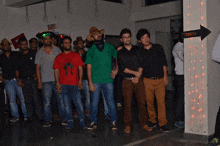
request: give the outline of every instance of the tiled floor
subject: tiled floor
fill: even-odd
[[[65,146],[101,146],[120,146],[124,145],[129,146],[133,145],[142,146],[204,146],[207,144],[196,143],[187,140],[183,138],[183,129],[175,128],[174,123],[174,116],[173,109],[169,107],[169,102],[168,105],[167,112],[168,126],[172,131],[168,133],[164,133],[157,128],[152,132],[147,132],[141,129],[138,119],[138,112],[137,105],[134,104],[132,111],[133,118],[132,131],[130,134],[125,134],[123,131],[124,127],[123,120],[123,109],[118,110],[118,131],[113,131],[111,130],[109,121],[105,121],[103,110],[103,106],[100,101],[99,107],[98,120],[99,118],[98,127],[95,131],[84,130],[79,127],[79,121],[75,118],[75,128],[71,130],[67,130],[62,126],[60,125],[60,121],[54,121],[50,128],[43,128],[41,123],[37,120],[30,123],[25,123],[22,119],[17,123],[9,123],[9,113],[4,114],[1,119],[0,128],[0,145],[7,146]],[[86,119],[87,124],[89,124],[89,119]]]

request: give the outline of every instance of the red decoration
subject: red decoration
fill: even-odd
[[[24,33],[21,34],[12,39],[11,40],[12,43],[15,49],[19,48],[19,44],[18,41],[21,37],[25,37]]]

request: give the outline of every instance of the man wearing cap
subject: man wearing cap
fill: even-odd
[[[88,50],[86,58],[87,70],[89,85],[90,91],[92,91],[91,94],[91,113],[90,115],[91,123],[88,129],[93,129],[97,128],[97,116],[98,106],[101,87],[103,89],[107,104],[109,108],[109,113],[111,120],[112,125],[111,126],[112,130],[116,130],[117,128],[116,124],[117,122],[116,108],[114,99],[113,82],[113,78],[114,80],[116,73],[117,75],[118,68],[115,69],[117,70],[112,71],[112,64],[111,59],[113,58],[117,58],[117,51],[114,47],[113,45],[106,43],[103,42],[102,36],[104,32],[104,30],[99,30],[95,27],[91,27],[93,28],[90,28],[90,33],[87,38],[88,41],[94,41],[94,42],[90,49]]]
[[[11,122],[15,122],[19,121],[19,115],[18,106],[16,102],[16,94],[18,95],[20,102],[22,111],[24,116],[24,120],[27,120],[27,114],[24,97],[22,91],[22,87],[18,86],[15,72],[17,67],[18,57],[18,52],[12,51],[11,50],[11,44],[7,39],[3,39],[1,42],[1,45],[4,51],[5,52],[1,55],[0,56],[0,66],[2,69],[2,75],[0,75],[0,79],[5,83],[5,86],[6,92],[8,96],[10,104],[12,118],[10,120]]]
[[[54,60],[57,55],[61,53],[60,49],[52,44],[51,36],[55,34],[54,33],[50,31],[43,31],[45,32],[41,32],[36,35],[40,40],[41,38],[44,45],[38,52],[37,52],[35,61],[36,67],[36,72],[38,80],[38,88],[43,90],[42,91],[43,101],[44,115],[44,119],[45,123],[44,123],[43,127],[50,127],[52,122],[51,102],[52,98],[53,91],[56,95],[57,100],[58,104],[59,113],[62,120],[61,124],[63,125],[67,125],[68,124],[66,121],[64,104],[63,102],[62,95],[57,92],[56,88],[56,84],[54,76],[54,71],[53,66]]]

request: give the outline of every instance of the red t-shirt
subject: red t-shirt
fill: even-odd
[[[67,85],[78,85],[79,80],[78,73],[78,66],[83,66],[84,64],[79,54],[71,51],[71,52],[67,54],[63,53],[61,53],[55,58],[53,66],[54,69],[60,69],[60,75],[59,80],[60,84]]]

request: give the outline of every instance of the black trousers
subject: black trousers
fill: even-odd
[[[184,122],[184,75],[176,75],[175,78],[175,84],[176,94],[175,98],[176,112],[175,111],[176,115],[176,121],[180,121]]]
[[[215,126],[215,130],[214,137],[216,137],[220,139],[220,106],[217,114]]]
[[[32,119],[33,117],[33,109],[35,109],[36,115],[37,115],[39,119],[43,119],[43,112],[42,103],[39,95],[38,84],[36,80],[32,79],[21,79],[24,84],[24,86],[22,88],[23,93],[25,101],[26,108],[27,110],[28,118]]]
[[[122,89],[122,85],[123,77],[118,74],[117,74],[115,78],[115,82],[114,80],[115,86],[114,87],[115,93],[116,103],[122,103],[123,101]]]

